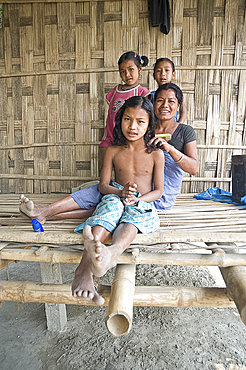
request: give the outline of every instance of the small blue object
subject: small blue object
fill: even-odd
[[[32,226],[34,231],[37,232],[44,232],[43,226],[42,225],[37,219],[33,219],[32,222]]]

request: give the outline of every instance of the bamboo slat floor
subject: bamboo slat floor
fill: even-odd
[[[193,197],[193,194],[180,194],[172,210],[159,213],[161,226],[158,232],[148,235],[138,234],[133,244],[144,244],[180,242],[238,242],[242,244],[246,241],[246,207],[204,200],[198,200]],[[22,241],[31,242],[61,243],[67,243],[68,239],[72,243],[81,243],[82,236],[74,233],[73,230],[81,221],[77,220],[47,221],[44,227],[45,233],[33,233],[30,219],[19,213],[18,208],[18,196],[14,194],[0,194],[0,231],[3,241],[24,242]],[[33,194],[29,197],[35,202],[42,205],[51,203],[55,201],[63,198],[66,194]]]

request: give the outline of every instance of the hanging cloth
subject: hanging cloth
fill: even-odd
[[[169,1],[167,0],[148,0],[149,12],[150,26],[155,27],[160,26],[160,31],[165,34],[168,34],[170,30],[170,8]]]

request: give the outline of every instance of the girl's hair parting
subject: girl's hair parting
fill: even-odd
[[[122,118],[124,113],[127,108],[135,108],[139,107],[144,110],[145,110],[149,117],[149,122],[147,130],[144,136],[144,140],[146,147],[148,153],[156,149],[154,145],[147,145],[150,139],[155,136],[155,120],[154,115],[153,106],[148,97],[135,96],[126,100],[125,102],[118,111],[115,117],[115,126],[113,132],[114,141],[112,141],[112,145],[123,146],[128,146],[129,144],[122,131],[121,124]]]
[[[158,64],[165,61],[170,63],[172,67],[172,72],[175,72],[175,66],[173,62],[173,61],[168,58],[163,58],[165,57],[157,59],[154,65],[154,74],[156,70],[156,69],[158,66]]]
[[[174,91],[179,104],[181,106],[183,102],[183,94],[181,89],[175,84],[170,82],[162,85],[157,89],[155,94],[154,101],[156,101],[159,93],[163,90],[172,90]]]
[[[147,66],[149,60],[147,56],[141,56],[136,53],[132,51],[128,51],[130,52],[124,52],[126,53],[122,54],[118,61],[118,66],[120,66],[120,64],[127,60],[133,60],[135,64],[138,68]]]

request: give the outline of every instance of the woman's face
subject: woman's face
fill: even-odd
[[[173,118],[175,116],[177,111],[178,111],[179,105],[175,92],[171,89],[167,90],[163,90],[158,94],[154,103],[154,110],[155,114],[159,121],[160,120],[169,120]]]

